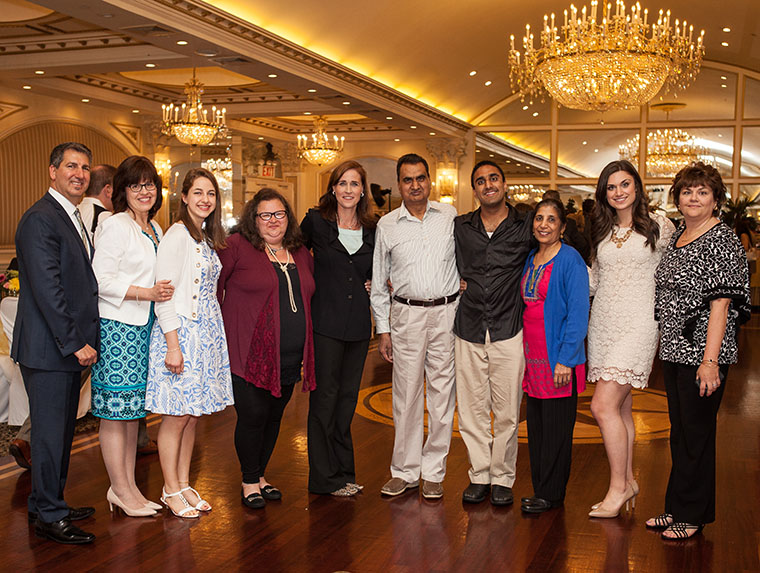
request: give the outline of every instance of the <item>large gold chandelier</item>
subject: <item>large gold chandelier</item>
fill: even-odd
[[[311,134],[311,138],[305,135],[298,135],[298,146],[299,156],[306,160],[313,165],[320,166],[332,164],[339,157],[343,150],[344,144],[344,137],[333,136],[333,142],[330,141],[326,133],[327,121],[323,116],[317,116],[314,120],[315,133]]]
[[[222,136],[227,133],[226,118],[226,108],[219,109],[213,106],[209,117],[209,110],[204,108],[201,97],[204,91],[202,83],[196,78],[195,69],[193,69],[193,77],[185,86],[186,102],[179,106],[172,103],[168,105],[162,105],[163,114],[162,127],[162,132],[170,136],[174,135],[182,143],[195,146],[209,144],[217,135]]]
[[[638,2],[627,15],[624,0],[616,0],[614,12],[611,4],[604,3],[600,20],[598,13],[598,0],[592,0],[590,11],[585,5],[580,12],[574,5],[564,12],[564,23],[560,28],[555,21],[555,15],[545,16],[539,47],[534,47],[534,36],[528,23],[522,45],[522,52],[516,49],[512,35],[509,56],[511,86],[525,98],[543,97],[545,91],[565,107],[589,111],[604,111],[644,105],[663,89],[667,92],[686,88],[698,74],[704,53],[703,30],[693,42],[693,27],[677,20],[672,28],[670,11],[660,13],[656,23],[648,23],[648,10],[643,10]]]
[[[696,161],[705,160],[707,152],[705,148],[697,143],[694,136],[681,129],[661,129],[648,132],[647,137],[646,167],[648,175],[654,177],[672,177],[682,168]],[[638,134],[619,146],[619,154],[622,159],[627,159],[637,166],[640,150],[640,138]]]

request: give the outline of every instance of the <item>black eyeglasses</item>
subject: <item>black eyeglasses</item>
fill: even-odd
[[[274,212],[265,212],[257,213],[257,216],[264,221],[269,221],[273,217],[278,220],[284,219],[288,213],[284,210],[279,210]]]
[[[139,193],[144,187],[148,191],[155,191],[157,187],[154,182],[147,182],[145,183],[137,183],[128,185],[128,189],[134,193]]]

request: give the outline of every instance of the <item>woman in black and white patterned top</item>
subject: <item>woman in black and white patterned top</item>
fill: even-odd
[[[670,439],[672,467],[666,494],[664,513],[647,521],[647,527],[663,529],[662,537],[668,539],[687,539],[715,520],[715,445],[716,421],[729,365],[736,363],[738,354],[737,333],[739,325],[749,320],[750,310],[748,265],[744,251],[735,234],[717,218],[727,190],[718,172],[714,167],[698,162],[682,169],[676,176],[671,191],[673,201],[684,217],[657,269],[655,314],[660,326],[660,356],[663,366],[671,427]]]

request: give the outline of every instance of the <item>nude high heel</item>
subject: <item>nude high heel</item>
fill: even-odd
[[[638,483],[634,480],[628,483],[633,491],[632,505],[635,509],[635,497],[639,494],[640,490]],[[602,502],[599,502],[591,506],[591,510],[595,510],[600,507]]]
[[[156,511],[153,509],[146,506],[136,509],[128,508],[116,495],[110,486],[106,496],[108,502],[110,511],[114,513],[114,505],[122,510],[127,516],[134,517],[147,517],[156,515]]]
[[[631,485],[632,484],[628,484],[626,489],[625,496],[618,506],[615,508],[606,508],[602,502],[597,508],[588,513],[590,517],[599,518],[614,518],[618,516],[623,506],[625,506],[627,512],[632,499],[635,508],[635,494]]]

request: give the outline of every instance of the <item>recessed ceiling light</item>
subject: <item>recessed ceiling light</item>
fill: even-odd
[[[304,115],[310,115],[313,113],[311,112],[304,112]]]
[[[593,152],[598,153],[599,151],[599,149],[597,148],[593,150],[595,151]]]
[[[588,142],[587,141],[583,141],[582,144],[583,145],[587,145]]]
[[[728,42],[722,42],[721,45],[725,47],[728,47],[729,46]]]
[[[720,76],[720,79],[723,80],[727,80],[727,76]]]
[[[133,108],[132,113],[136,114],[140,112],[140,110],[138,109],[134,109]]]
[[[394,118],[391,116],[386,116],[385,119],[387,120],[391,120]]]
[[[509,159],[507,159],[506,162],[506,163],[510,164],[508,163],[511,163],[511,160]]]
[[[268,78],[277,78],[277,74],[271,73],[273,74],[268,74]]]
[[[308,93],[316,93],[317,91],[318,90],[311,88],[313,89],[307,89]]]
[[[494,154],[489,154],[489,157],[494,157]]]
[[[526,169],[530,169],[532,167],[530,165],[526,165]]]
[[[529,106],[527,105],[525,105],[521,108],[524,110],[528,110],[529,108]]]
[[[470,75],[471,77],[476,75],[477,73],[478,72],[474,70],[469,73],[469,77]]]
[[[729,27],[724,27],[722,30],[722,31],[727,33],[731,31],[731,28]]]
[[[351,102],[349,101],[345,101],[341,103],[344,105],[350,105]]]
[[[533,112],[532,116],[535,117],[536,117],[540,114],[537,112]]]
[[[412,125],[411,124],[410,129],[416,129],[417,127],[416,125]]]
[[[727,84],[721,84],[722,89],[723,88],[727,88]]]
[[[188,44],[188,42],[184,40],[180,40],[176,42],[177,45],[184,46]]]
[[[521,163],[515,163],[515,166],[520,167],[521,165]]]
[[[22,88],[26,90],[31,90],[31,86],[29,85],[23,85]]]
[[[150,68],[155,68],[156,66],[156,64],[152,63],[147,63],[146,62],[145,67]]]
[[[208,48],[204,49],[198,50],[194,53],[200,56],[207,57],[214,57],[218,55],[220,53],[216,50]]]
[[[43,75],[46,73],[42,70],[36,70],[34,73],[37,75]]]
[[[260,136],[256,139],[260,140],[264,140],[264,137],[262,136]]]
[[[83,98],[80,100],[84,103],[89,103],[90,101],[91,100],[87,98]]]
[[[476,149],[476,153],[480,153],[482,151],[480,149]]]
[[[490,81],[486,81],[484,85],[487,86],[488,86],[492,85],[492,81],[488,80]]]
[[[431,136],[435,136],[437,134],[434,132],[429,132],[430,137]]]
[[[111,13],[105,13],[100,15],[102,16],[100,17],[107,18],[105,19],[113,18],[113,14]]]
[[[396,142],[400,142],[400,139],[399,138],[395,138],[394,141]]]
[[[724,136],[722,134],[718,134],[718,137],[721,138]]]

